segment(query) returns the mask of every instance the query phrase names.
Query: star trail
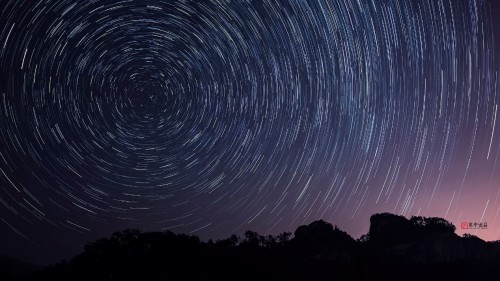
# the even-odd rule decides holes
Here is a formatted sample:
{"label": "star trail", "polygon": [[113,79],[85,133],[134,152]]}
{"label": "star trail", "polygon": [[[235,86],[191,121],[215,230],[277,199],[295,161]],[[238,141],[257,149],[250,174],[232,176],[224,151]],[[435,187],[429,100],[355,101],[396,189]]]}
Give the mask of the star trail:
{"label": "star trail", "polygon": [[495,29],[496,6],[486,1],[103,1],[1,1],[0,23],[0,207],[1,253],[37,259],[55,259],[76,253],[85,242],[130,227],[146,230],[167,230],[219,239],[251,229],[267,235],[290,230],[320,218],[337,225],[356,238],[368,231],[369,215],[379,212],[442,217],[455,224],[461,235],[460,222],[487,222],[488,227],[471,233],[487,240],[500,240],[500,132],[498,116],[499,90],[498,33]]}

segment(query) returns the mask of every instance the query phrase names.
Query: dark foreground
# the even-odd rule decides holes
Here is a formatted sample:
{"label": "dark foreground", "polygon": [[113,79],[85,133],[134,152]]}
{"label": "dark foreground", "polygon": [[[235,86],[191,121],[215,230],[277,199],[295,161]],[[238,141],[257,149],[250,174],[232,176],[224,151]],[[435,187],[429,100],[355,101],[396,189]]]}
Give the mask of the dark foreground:
{"label": "dark foreground", "polygon": [[242,238],[234,235],[224,240],[201,242],[198,237],[168,232],[141,232],[137,230],[127,230],[115,233],[111,237],[98,240],[85,246],[84,251],[70,260],[45,269],[23,274],[4,268],[1,279],[28,280],[500,280],[500,241],[486,242],[472,235],[461,237],[455,234],[455,226],[442,218],[413,217],[409,220],[401,216],[385,213],[371,216],[369,233],[356,240],[341,230],[322,220],[297,228],[293,236],[288,232],[273,236],[263,236],[251,231],[245,232]]}

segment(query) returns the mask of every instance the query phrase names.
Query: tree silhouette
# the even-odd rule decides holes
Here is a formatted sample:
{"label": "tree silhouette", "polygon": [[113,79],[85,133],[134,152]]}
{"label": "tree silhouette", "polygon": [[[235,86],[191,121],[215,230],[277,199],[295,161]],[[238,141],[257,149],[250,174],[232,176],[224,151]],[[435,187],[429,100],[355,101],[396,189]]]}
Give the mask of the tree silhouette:
{"label": "tree silhouette", "polygon": [[84,246],[84,251],[67,262],[63,262],[28,276],[26,280],[234,280],[292,280],[357,279],[396,280],[404,276],[405,280],[440,279],[486,279],[496,277],[500,274],[500,241],[486,242],[471,234],[460,237],[454,233],[455,226],[442,218],[413,217],[409,219],[394,214],[382,213],[371,216],[369,232],[356,240],[336,226],[322,220],[298,227],[293,235],[289,232],[265,236],[249,230],[243,233],[243,238],[234,235],[222,240],[202,242],[198,237],[170,232],[142,232],[136,229],[130,229],[114,233],[108,238],[99,239]]}

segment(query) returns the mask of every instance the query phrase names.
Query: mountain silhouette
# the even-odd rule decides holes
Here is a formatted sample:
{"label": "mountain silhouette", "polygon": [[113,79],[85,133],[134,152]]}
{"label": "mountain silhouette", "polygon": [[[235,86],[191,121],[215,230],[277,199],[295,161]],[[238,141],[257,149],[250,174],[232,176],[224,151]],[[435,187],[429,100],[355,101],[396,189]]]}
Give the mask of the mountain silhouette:
{"label": "mountain silhouette", "polygon": [[82,253],[71,259],[24,276],[19,280],[423,280],[498,280],[500,272],[500,241],[486,242],[470,234],[461,237],[456,234],[454,225],[442,218],[430,217],[413,217],[409,219],[388,212],[371,216],[369,232],[356,240],[336,226],[322,220],[298,227],[293,234],[286,232],[273,236],[264,236],[250,230],[243,233],[242,237],[234,235],[222,240],[202,242],[198,237],[170,232],[143,232],[133,228],[114,233],[110,238],[103,238],[86,245]]}

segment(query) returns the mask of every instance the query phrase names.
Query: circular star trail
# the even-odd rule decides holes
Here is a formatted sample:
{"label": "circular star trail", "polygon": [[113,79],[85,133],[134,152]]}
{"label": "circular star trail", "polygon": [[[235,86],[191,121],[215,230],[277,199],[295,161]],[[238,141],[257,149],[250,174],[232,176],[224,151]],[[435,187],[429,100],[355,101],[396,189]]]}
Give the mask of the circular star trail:
{"label": "circular star trail", "polygon": [[463,1],[292,1],[285,3],[270,1],[79,1],[5,1],[1,4],[0,25],[0,223],[8,234],[30,245],[54,245],[63,240],[79,243],[122,228],[164,229],[216,238],[251,229],[267,234],[291,229],[322,217],[358,237],[367,231],[369,214],[386,211],[404,215],[441,216],[455,223],[462,221],[488,221],[489,229],[475,234],[488,240],[499,239],[500,180],[498,164],[500,129],[496,128],[499,91],[492,11],[489,2]]}

